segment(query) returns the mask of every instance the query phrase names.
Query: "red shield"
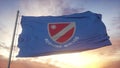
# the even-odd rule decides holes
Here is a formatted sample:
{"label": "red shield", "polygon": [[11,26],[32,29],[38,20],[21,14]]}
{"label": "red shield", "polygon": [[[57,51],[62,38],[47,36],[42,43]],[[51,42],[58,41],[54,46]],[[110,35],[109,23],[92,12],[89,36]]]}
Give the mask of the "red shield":
{"label": "red shield", "polygon": [[60,44],[62,44],[66,42],[71,39],[74,34],[75,30],[75,23],[71,23],[68,22],[64,23],[49,23],[48,26],[48,32],[51,39],[56,42]]}

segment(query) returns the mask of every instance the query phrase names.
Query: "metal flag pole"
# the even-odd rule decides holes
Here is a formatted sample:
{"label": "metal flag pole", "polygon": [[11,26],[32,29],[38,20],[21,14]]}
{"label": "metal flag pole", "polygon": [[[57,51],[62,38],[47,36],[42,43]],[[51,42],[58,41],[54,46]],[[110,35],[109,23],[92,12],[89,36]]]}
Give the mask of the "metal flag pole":
{"label": "metal flag pole", "polygon": [[16,16],[15,24],[14,29],[12,40],[11,45],[9,56],[8,64],[8,68],[10,68],[12,55],[13,48],[14,42],[16,31],[18,18],[19,14],[19,10],[18,9]]}

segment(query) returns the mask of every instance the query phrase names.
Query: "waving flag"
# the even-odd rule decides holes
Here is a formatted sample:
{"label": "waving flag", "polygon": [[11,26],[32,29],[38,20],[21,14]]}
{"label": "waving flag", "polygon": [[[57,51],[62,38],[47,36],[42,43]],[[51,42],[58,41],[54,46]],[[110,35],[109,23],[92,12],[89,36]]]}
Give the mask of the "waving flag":
{"label": "waving flag", "polygon": [[21,23],[22,27],[22,31],[20,35],[19,36],[18,42],[18,46],[20,49],[18,56],[19,57],[25,57],[42,56],[46,55],[55,54],[73,52],[78,52],[95,49],[101,47],[109,45],[111,45],[111,43],[109,39],[109,36],[107,35],[106,28],[104,24],[101,20],[101,14],[91,13],[93,12],[88,11],[87,12],[81,13],[77,13],[69,15],[57,16],[42,16],[38,17],[26,16],[22,16]]}

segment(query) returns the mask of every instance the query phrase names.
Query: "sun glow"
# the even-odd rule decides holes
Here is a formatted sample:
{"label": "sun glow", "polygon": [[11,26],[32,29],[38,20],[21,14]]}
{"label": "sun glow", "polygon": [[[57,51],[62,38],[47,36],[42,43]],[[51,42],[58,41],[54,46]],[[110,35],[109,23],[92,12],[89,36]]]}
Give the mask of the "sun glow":
{"label": "sun glow", "polygon": [[34,61],[46,63],[51,64],[57,66],[61,68],[97,68],[98,66],[99,61],[101,61],[100,57],[96,54],[88,52],[80,52],[82,53],[77,53],[63,54],[57,55],[59,54],[55,55],[47,56],[43,57],[39,57],[36,59],[37,58],[34,59],[33,57],[32,61]]}
{"label": "sun glow", "polygon": [[81,68],[79,67],[86,68],[96,68],[98,64],[96,63],[100,61],[99,56],[95,54],[91,54],[84,52],[80,53],[76,53],[68,54],[54,55],[47,57],[42,57],[45,59],[46,58],[50,58],[51,60],[50,61],[48,60],[47,62],[54,65],[59,66],[61,68]]}
{"label": "sun glow", "polygon": [[0,55],[2,55],[6,57],[10,56],[9,55],[9,54],[8,50],[0,48]]}

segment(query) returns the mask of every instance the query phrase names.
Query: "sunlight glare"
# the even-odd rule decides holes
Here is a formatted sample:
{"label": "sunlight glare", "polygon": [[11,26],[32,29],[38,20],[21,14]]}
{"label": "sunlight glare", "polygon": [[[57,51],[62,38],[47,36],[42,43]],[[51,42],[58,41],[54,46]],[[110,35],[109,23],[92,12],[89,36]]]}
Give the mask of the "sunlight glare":
{"label": "sunlight glare", "polygon": [[9,52],[5,49],[0,48],[0,55],[2,55],[6,57],[7,59],[9,55]]}
{"label": "sunlight glare", "polygon": [[[69,54],[55,55],[50,57],[54,60],[58,60],[57,61],[67,65],[69,68],[70,66],[77,67],[82,67],[86,68],[86,65],[90,65],[93,67],[93,68],[95,67],[90,64],[92,64],[95,63],[99,61],[99,57],[97,55],[93,54],[89,54],[85,52],[81,53],[75,53]],[[58,64],[57,63],[53,63],[56,65],[57,64],[58,65]],[[59,65],[60,67],[62,64]],[[65,67],[65,65],[62,66]]]}

